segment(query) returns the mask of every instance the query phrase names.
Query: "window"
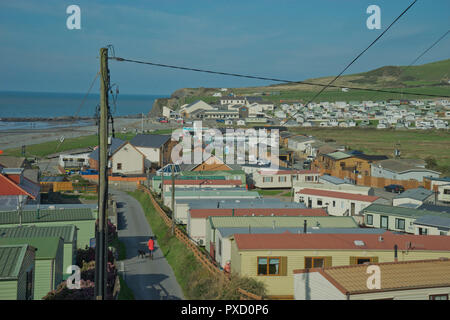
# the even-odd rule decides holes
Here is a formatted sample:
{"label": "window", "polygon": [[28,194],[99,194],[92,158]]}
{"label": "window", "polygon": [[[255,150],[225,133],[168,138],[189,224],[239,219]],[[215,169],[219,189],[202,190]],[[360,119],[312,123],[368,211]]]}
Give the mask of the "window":
{"label": "window", "polygon": [[378,257],[359,257],[351,256],[350,259],[350,265],[359,265],[367,263],[378,263]]}
{"label": "window", "polygon": [[381,222],[380,224],[381,228],[386,229],[388,229],[388,216],[381,216]]}
{"label": "window", "polygon": [[419,228],[419,235],[427,235],[428,233],[428,229],[426,228]]}
{"label": "window", "polygon": [[444,189],[443,194],[450,195],[450,189]]}
{"label": "window", "polygon": [[117,170],[122,170],[122,163],[117,163]]}
{"label": "window", "polygon": [[273,180],[273,178],[271,177],[263,177],[263,181],[264,183],[268,182],[272,182]]}
{"label": "window", "polygon": [[286,182],[286,176],[280,176],[279,178],[279,182]]}
{"label": "window", "polygon": [[336,201],[333,200],[333,207],[336,207]]}
{"label": "window", "polygon": [[429,300],[449,300],[449,298],[448,294],[442,294],[440,295],[431,295],[429,296]]}
{"label": "window", "polygon": [[317,199],[317,204],[318,206],[322,206],[322,199]]}
{"label": "window", "polygon": [[278,257],[274,258],[268,257],[258,257],[258,275],[280,275],[280,260],[282,260]]}
{"label": "window", "polygon": [[305,257],[305,269],[311,268],[315,268],[330,267],[331,265],[331,257]]}
{"label": "window", "polygon": [[25,299],[28,300],[32,300],[33,298],[33,271],[32,269],[26,273],[26,295]]}
{"label": "window", "polygon": [[367,214],[366,217],[366,224],[369,225],[373,225],[373,215],[369,214]]}
{"label": "window", "polygon": [[403,230],[405,230],[405,220],[403,219],[396,218],[395,222],[396,226],[396,229]]}
{"label": "window", "polygon": [[220,238],[218,241],[218,255],[221,256],[222,256],[222,241]]}

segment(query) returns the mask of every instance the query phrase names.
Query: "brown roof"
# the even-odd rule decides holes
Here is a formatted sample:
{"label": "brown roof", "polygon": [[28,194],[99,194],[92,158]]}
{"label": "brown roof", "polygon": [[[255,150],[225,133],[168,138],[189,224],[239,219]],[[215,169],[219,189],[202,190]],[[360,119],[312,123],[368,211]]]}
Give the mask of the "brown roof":
{"label": "brown roof", "polygon": [[[288,232],[283,234],[238,234],[235,236],[236,244],[240,250],[286,250],[307,250],[312,249],[321,250],[393,250],[395,244],[398,246],[398,250],[423,250],[446,251],[450,251],[450,242],[448,236],[412,235],[394,234],[388,231],[381,236],[382,242],[379,234],[293,234]],[[362,241],[362,245],[358,245],[355,241]]]}
{"label": "brown roof", "polygon": [[[216,180],[202,179],[200,180],[175,180],[174,183],[176,185],[227,185],[238,185],[238,186],[242,185],[242,181],[240,180]],[[167,183],[165,184],[171,186],[171,182]]]}
{"label": "brown roof", "polygon": [[450,286],[450,259],[439,259],[437,260],[428,260],[401,262],[393,262],[374,264],[380,266],[381,278],[381,289],[367,289],[367,282],[368,276],[367,271],[367,265],[360,265],[337,267],[321,268],[294,270],[294,273],[318,272],[328,280],[338,289],[345,294],[353,294],[377,292],[411,289],[442,287],[446,287]]}
{"label": "brown roof", "polygon": [[298,192],[297,193],[301,194],[319,196],[334,198],[344,199],[351,200],[359,201],[372,202],[378,199],[380,197],[364,195],[349,193],[332,191],[316,189],[305,188],[303,189],[302,189]]}
{"label": "brown roof", "polygon": [[[272,214],[275,216],[328,216],[325,210],[321,209],[288,208],[277,208],[273,209],[267,208],[246,208],[244,209],[234,209],[234,216],[271,216]],[[233,209],[227,209],[219,208],[217,209],[193,209],[189,210],[191,218],[206,218],[210,216],[233,216]]]}

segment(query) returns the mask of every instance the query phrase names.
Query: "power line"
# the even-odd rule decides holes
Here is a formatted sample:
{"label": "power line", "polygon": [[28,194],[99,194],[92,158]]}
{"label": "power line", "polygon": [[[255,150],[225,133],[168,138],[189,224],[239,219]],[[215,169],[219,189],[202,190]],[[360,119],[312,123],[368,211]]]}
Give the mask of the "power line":
{"label": "power line", "polygon": [[417,1],[418,0],[414,0],[385,30],[367,47],[360,53],[342,70],[328,85],[323,87],[306,105],[313,101],[326,89],[338,79],[351,65],[355,62],[371,47],[393,26]]}
{"label": "power line", "polygon": [[[360,90],[373,92],[386,93],[400,94],[402,92],[394,90],[378,89],[368,88],[354,87],[335,85],[327,85],[319,83],[315,83],[306,81],[297,81],[274,78],[264,77],[249,75],[233,73],[216,71],[212,70],[202,69],[165,64],[157,63],[149,61],[136,60],[123,58],[119,57],[109,57],[109,59],[118,61],[123,62],[127,62],[154,66],[166,68],[175,69],[205,73],[214,74],[237,77],[253,79],[269,81],[284,83],[303,84],[313,86],[319,86],[321,87],[326,86],[334,88],[345,88],[355,90]],[[410,92],[406,94],[413,95],[431,97],[443,97],[450,98],[450,96],[446,96],[431,94],[427,94],[415,92]]]}

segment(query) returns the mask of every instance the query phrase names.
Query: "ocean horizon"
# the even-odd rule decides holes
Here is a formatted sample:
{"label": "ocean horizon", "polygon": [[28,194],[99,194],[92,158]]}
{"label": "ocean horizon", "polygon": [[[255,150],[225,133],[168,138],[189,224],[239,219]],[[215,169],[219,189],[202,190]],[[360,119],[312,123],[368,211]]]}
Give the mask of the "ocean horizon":
{"label": "ocean horizon", "polygon": [[[77,115],[76,114],[83,100],[85,94],[81,93],[57,93],[35,92],[20,92],[4,91],[0,93],[0,118],[46,118],[78,116],[83,117],[93,117],[96,112],[96,108],[99,103],[100,98],[99,94],[89,94],[86,98],[83,105]],[[124,116],[135,115],[143,113],[148,113],[151,109],[155,100],[158,98],[168,97],[168,95],[119,94],[115,105],[110,96],[109,103],[113,116]]]}

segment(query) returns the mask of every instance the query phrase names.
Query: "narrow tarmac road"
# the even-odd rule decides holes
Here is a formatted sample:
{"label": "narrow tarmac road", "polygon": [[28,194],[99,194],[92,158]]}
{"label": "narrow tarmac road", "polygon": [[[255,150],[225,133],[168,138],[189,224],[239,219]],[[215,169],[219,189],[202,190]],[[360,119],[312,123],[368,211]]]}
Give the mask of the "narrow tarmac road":
{"label": "narrow tarmac road", "polygon": [[[153,261],[148,258],[147,242],[149,238],[153,233],[145,217],[144,211],[138,201],[124,192],[116,190],[109,190],[118,205],[118,234],[119,238],[126,246],[127,259],[119,262],[119,266],[123,261],[124,271],[124,279],[129,287],[133,292],[136,300],[179,300],[184,298],[181,288],[177,282],[173,270],[161,252],[156,239]],[[138,250],[144,250],[147,254],[147,258],[138,258]]]}

